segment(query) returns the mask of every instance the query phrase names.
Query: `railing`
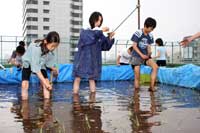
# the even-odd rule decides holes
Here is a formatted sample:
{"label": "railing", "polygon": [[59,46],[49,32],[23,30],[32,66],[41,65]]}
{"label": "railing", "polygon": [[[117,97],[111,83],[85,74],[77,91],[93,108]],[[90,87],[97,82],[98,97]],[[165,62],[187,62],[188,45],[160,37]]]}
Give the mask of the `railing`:
{"label": "railing", "polygon": [[[189,47],[184,48],[178,44],[180,43],[178,42],[165,42],[165,46],[164,46],[167,50],[168,55],[167,62],[169,64],[188,64],[186,63],[200,64],[200,42],[198,41],[194,41],[193,44],[189,45]],[[132,46],[132,41],[128,40],[117,40],[114,45],[109,52],[103,52],[103,64],[116,64],[116,60],[118,53],[122,50],[128,49],[128,48]],[[154,56],[157,54],[156,45],[152,45],[152,56]]]}
{"label": "railing", "polygon": [[[171,64],[185,64],[187,63],[200,64],[200,45],[199,41],[194,41],[192,45],[188,45],[191,47],[188,47],[184,48],[179,45],[178,42],[165,42],[165,46],[167,50],[169,56],[167,62]],[[11,55],[13,50],[15,50],[16,46],[17,46],[19,41],[23,40],[23,37],[15,36],[0,36],[0,63],[3,64],[7,64],[7,62]],[[72,63],[74,57],[73,57],[75,49],[73,45],[75,41],[77,44],[77,40],[73,41],[69,41],[66,39],[61,39],[61,43],[56,51],[56,63]],[[116,40],[114,45],[113,46],[110,51],[102,52],[102,58],[103,64],[116,64],[116,59],[118,55],[119,51],[127,49],[131,46],[132,46],[132,41],[128,40]],[[156,55],[156,46],[152,44],[152,56]]]}

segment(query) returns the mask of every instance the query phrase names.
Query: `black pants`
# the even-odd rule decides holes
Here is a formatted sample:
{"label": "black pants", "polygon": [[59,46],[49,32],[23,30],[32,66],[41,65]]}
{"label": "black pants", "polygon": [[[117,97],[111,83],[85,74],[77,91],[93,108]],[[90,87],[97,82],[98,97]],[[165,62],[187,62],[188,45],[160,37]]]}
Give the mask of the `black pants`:
{"label": "black pants", "polygon": [[[31,67],[27,68],[23,68],[22,71],[22,82],[24,80],[28,80],[29,81],[30,80],[30,76],[32,71],[31,72]],[[47,73],[45,69],[41,69],[41,72],[44,77],[44,78],[48,78]]]}
{"label": "black pants", "polygon": [[120,63],[120,65],[130,65],[127,63]]}
{"label": "black pants", "polygon": [[166,60],[157,60],[156,62],[158,66],[166,66]]}

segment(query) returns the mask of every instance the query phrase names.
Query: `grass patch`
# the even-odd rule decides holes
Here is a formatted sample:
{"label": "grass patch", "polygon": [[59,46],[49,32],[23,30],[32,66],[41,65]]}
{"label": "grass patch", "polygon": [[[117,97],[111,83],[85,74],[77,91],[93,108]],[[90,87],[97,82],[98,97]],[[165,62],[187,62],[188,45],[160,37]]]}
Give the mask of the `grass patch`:
{"label": "grass patch", "polygon": [[149,83],[150,83],[150,79],[151,79],[149,74],[140,74],[140,84]]}

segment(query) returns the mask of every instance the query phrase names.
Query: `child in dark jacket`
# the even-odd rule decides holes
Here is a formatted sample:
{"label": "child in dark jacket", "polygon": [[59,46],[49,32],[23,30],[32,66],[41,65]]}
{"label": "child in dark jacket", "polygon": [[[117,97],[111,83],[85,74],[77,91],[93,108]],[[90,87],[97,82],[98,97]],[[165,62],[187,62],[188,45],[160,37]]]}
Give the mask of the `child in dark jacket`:
{"label": "child in dark jacket", "polygon": [[103,19],[102,14],[98,12],[93,12],[90,17],[89,20],[89,24],[90,22],[91,29],[82,30],[80,34],[80,38],[78,44],[78,51],[75,56],[73,72],[73,76],[75,77],[73,88],[73,93],[78,93],[80,84],[81,78],[88,79],[89,79],[90,91],[95,93],[96,89],[95,80],[96,80],[100,77],[101,73],[102,61],[102,55],[101,51],[105,51],[109,50],[112,46],[114,42],[113,38],[114,34],[113,32],[109,33],[108,37],[104,36],[103,32],[105,32],[109,31],[109,28],[107,27],[100,29],[101,24],[102,26]]}

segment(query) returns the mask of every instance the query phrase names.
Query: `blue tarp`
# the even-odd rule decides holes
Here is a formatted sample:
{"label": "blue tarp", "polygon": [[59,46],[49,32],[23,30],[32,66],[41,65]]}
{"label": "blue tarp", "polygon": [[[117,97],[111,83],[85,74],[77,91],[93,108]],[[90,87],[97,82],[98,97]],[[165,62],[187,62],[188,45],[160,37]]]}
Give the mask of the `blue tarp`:
{"label": "blue tarp", "polygon": [[[180,67],[172,68],[167,68],[163,67],[159,68],[158,75],[157,75],[159,82],[169,84],[180,86],[200,89],[200,67],[192,64],[188,64]],[[111,65],[109,66],[103,66],[102,69],[101,81],[123,80],[133,80],[134,78],[134,74],[132,69],[131,66],[119,66]],[[11,67],[13,68],[8,68],[5,70],[0,70],[0,84],[21,83],[21,71],[20,71],[15,67]],[[72,71],[73,66],[70,64],[65,64],[63,65],[59,65],[59,72],[60,72],[58,77],[53,79],[54,82],[73,82]],[[141,69],[141,73],[144,74],[149,74],[151,73],[151,69],[147,66],[142,66]],[[34,83],[39,82],[39,81],[36,75],[32,74],[30,82]]]}
{"label": "blue tarp", "polygon": [[158,80],[162,83],[164,83],[174,85],[186,87],[192,88],[196,88],[200,90],[200,67],[192,64],[188,64],[180,67],[174,68],[160,68],[158,74]]}

